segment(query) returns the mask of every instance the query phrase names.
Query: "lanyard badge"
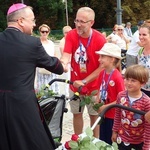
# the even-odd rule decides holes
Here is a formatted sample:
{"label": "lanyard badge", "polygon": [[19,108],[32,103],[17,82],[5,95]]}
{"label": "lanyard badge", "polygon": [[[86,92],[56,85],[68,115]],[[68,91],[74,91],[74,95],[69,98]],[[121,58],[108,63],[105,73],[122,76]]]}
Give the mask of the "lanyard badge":
{"label": "lanyard badge", "polygon": [[102,102],[105,102],[107,98],[107,95],[108,85],[110,81],[112,75],[114,71],[114,68],[109,75],[107,82],[103,79],[105,79],[106,71],[104,71],[102,80],[102,84],[100,88],[100,97],[99,97]]}
{"label": "lanyard badge", "polygon": [[74,58],[77,64],[79,64],[81,74],[82,73],[86,73],[87,71],[86,65],[87,57],[86,50],[82,43],[81,42],[78,48],[75,53]]}
{"label": "lanyard badge", "polygon": [[87,59],[86,49],[84,47],[82,43],[80,43],[80,53],[79,58],[80,72],[83,73],[87,73],[86,63]]}
{"label": "lanyard badge", "polygon": [[87,59],[87,51],[86,51],[91,41],[92,33],[92,29],[90,32],[90,37],[89,35],[88,41],[86,47],[84,47],[84,46],[80,40],[80,36],[79,39],[79,46],[75,53],[75,59],[76,63],[78,63],[80,68],[80,72],[83,73],[87,73],[87,65],[86,67]]}

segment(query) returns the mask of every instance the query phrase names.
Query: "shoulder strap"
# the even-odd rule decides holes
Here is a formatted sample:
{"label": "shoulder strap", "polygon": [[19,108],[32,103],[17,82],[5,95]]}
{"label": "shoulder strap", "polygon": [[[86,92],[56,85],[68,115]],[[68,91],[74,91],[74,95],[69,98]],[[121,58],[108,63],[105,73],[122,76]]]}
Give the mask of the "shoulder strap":
{"label": "shoulder strap", "polygon": [[144,48],[143,47],[139,50],[138,54],[140,57],[143,52]]}

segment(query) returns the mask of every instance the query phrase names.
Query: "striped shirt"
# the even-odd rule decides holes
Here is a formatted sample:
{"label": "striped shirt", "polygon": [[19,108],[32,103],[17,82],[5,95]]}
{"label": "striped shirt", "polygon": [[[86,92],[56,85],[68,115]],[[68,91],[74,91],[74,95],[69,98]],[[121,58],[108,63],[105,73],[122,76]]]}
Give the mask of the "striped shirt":
{"label": "striped shirt", "polygon": [[[150,125],[144,118],[144,116],[131,112],[127,110],[119,109],[121,108],[116,108],[115,116],[114,121],[113,129],[112,130],[118,133],[117,142],[118,143],[122,142],[130,144],[138,144],[144,142],[143,149],[144,150],[150,150]],[[131,102],[128,96],[127,91],[123,91],[118,94],[117,100],[117,104],[118,104],[136,109],[141,110],[146,112],[150,110],[150,98],[146,95],[143,93],[142,97],[136,100],[131,103]]]}

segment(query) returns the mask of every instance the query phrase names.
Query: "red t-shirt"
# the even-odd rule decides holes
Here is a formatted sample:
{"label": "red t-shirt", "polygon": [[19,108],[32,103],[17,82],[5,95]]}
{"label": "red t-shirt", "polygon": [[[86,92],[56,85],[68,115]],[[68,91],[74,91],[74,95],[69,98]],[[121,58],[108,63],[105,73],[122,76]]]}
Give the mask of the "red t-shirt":
{"label": "red t-shirt", "polygon": [[[83,80],[84,79],[99,67],[99,63],[98,58],[99,60],[99,55],[96,54],[95,51],[99,51],[103,46],[105,42],[106,44],[106,40],[103,35],[99,32],[93,29],[91,30],[92,32],[90,42],[89,39],[90,38],[83,38],[78,35],[76,29],[73,29],[67,34],[66,41],[64,49],[64,53],[65,52],[72,54],[71,63],[71,81],[79,80]],[[81,42],[82,44],[86,50],[85,51],[87,55],[86,68],[86,73],[82,73],[80,70],[80,65],[76,62],[76,58],[77,48],[78,50]],[[85,86],[88,90],[89,93],[97,89],[94,83],[97,81],[95,80]],[[71,85],[70,86],[71,90],[75,92],[77,91],[77,89]],[[89,42],[89,44],[87,43]]]}
{"label": "red t-shirt", "polygon": [[[105,104],[108,104],[113,102],[116,101],[118,93],[124,90],[125,89],[124,84],[124,80],[120,72],[116,69],[115,69],[110,77],[109,83],[108,81],[109,77],[109,75],[111,75],[106,73],[104,77],[104,71],[106,70],[103,70],[101,71],[99,76],[98,83],[100,95],[101,95],[102,87],[102,83],[104,87],[105,85],[106,87],[107,81],[108,83],[108,85],[106,91],[107,89],[105,100]],[[106,112],[105,117],[109,118],[114,119],[115,111],[115,109],[114,108],[110,109],[110,110]]]}

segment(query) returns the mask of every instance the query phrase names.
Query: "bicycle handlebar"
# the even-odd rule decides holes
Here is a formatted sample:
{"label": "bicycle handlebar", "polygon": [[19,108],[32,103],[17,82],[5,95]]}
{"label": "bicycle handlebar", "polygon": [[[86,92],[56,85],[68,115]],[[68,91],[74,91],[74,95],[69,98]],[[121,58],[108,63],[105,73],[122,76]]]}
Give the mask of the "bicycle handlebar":
{"label": "bicycle handlebar", "polygon": [[92,126],[91,129],[94,130],[94,129],[101,120],[102,119],[103,119],[105,114],[109,109],[114,108],[116,107],[121,108],[125,110],[129,110],[130,111],[141,115],[145,115],[146,113],[146,112],[132,108],[120,105],[121,104],[112,104],[114,105],[107,106],[99,115],[99,116],[95,122]]}
{"label": "bicycle handlebar", "polygon": [[59,82],[63,82],[69,84],[73,84],[73,82],[69,80],[63,79],[55,79],[51,80],[48,84],[50,85],[54,82],[58,81]]}
{"label": "bicycle handlebar", "polygon": [[73,84],[73,82],[69,80],[63,79],[56,79],[58,78],[51,80],[46,86],[44,89],[45,91],[48,87],[49,89],[49,86],[53,84],[53,83],[57,81],[58,82],[63,82],[69,84]]}
{"label": "bicycle handlebar", "polygon": [[145,115],[146,112],[139,110],[129,107],[124,106],[119,104],[115,104],[111,105],[105,108],[99,115],[101,117],[105,116],[104,115],[109,109],[117,107],[117,108],[121,108],[125,110],[131,111],[132,112],[137,113],[141,115]]}
{"label": "bicycle handlebar", "polygon": [[[63,82],[69,84],[73,84],[73,82],[69,80],[57,78],[56,79],[52,79],[46,86],[44,89],[45,91],[48,87],[49,89],[49,86],[53,84],[53,83],[57,81],[58,82]],[[81,85],[78,89],[78,91],[74,93],[74,94],[70,99],[70,101],[75,100],[77,100],[79,97],[80,93],[82,89],[82,87]]]}

